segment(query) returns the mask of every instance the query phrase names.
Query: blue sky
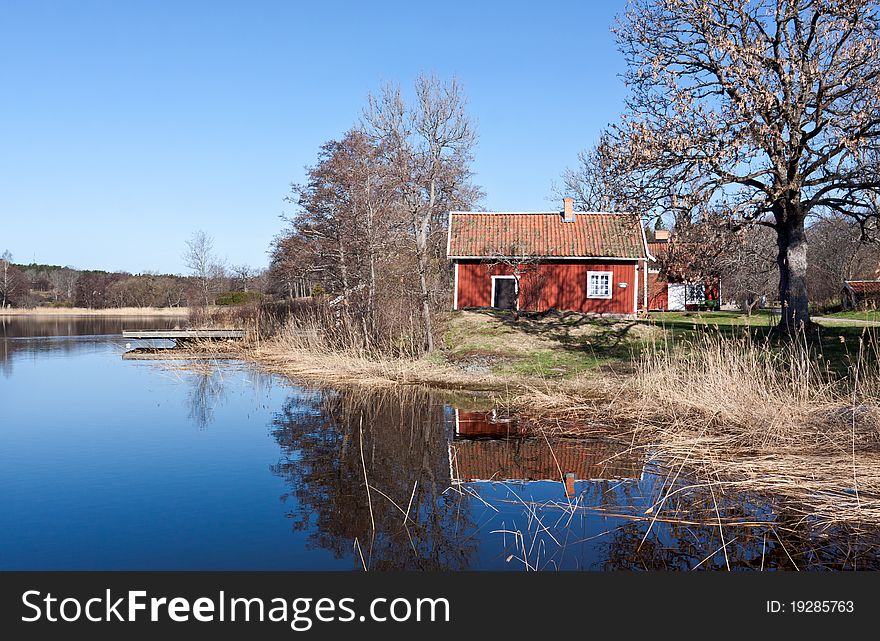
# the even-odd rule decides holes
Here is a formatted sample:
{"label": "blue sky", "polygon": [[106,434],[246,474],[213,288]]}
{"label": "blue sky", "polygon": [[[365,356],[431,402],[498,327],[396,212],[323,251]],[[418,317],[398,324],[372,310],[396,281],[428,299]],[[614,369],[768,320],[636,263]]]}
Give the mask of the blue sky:
{"label": "blue sky", "polygon": [[9,249],[17,262],[37,261],[111,270],[181,272],[184,241],[194,230],[203,229],[214,237],[216,252],[233,264],[266,265],[269,241],[283,227],[279,215],[292,209],[282,201],[291,181],[299,181],[323,142],[335,138],[357,122],[369,92],[392,80],[408,88],[420,71],[460,77],[480,136],[474,167],[489,209],[532,210],[555,208],[551,185],[622,109],[622,61],[609,30],[624,2],[264,2],[3,2],[0,7],[0,250]]}

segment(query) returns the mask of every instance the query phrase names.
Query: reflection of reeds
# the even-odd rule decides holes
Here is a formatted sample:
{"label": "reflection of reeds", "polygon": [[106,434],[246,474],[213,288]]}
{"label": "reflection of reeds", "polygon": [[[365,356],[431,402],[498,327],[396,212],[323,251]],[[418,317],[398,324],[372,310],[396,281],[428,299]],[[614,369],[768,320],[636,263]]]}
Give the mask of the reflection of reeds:
{"label": "reflection of reeds", "polygon": [[880,372],[876,336],[865,336],[858,352],[850,355],[846,376],[833,372],[803,336],[782,346],[758,342],[746,335],[736,340],[706,333],[692,342],[652,345],[638,358],[634,376],[601,381],[595,393],[584,395],[575,390],[533,390],[511,400],[510,408],[525,407],[564,418],[543,420],[552,434],[587,435],[610,430],[618,441],[629,441],[632,452],[647,453],[668,471],[665,484],[645,518],[652,522],[700,523],[717,528],[720,538],[719,553],[728,553],[727,522],[718,505],[736,506],[738,497],[753,495],[779,502],[792,522],[772,525],[770,532],[777,540],[781,531],[846,531],[857,537],[880,523]]}
{"label": "reflection of reeds", "polygon": [[[487,500],[478,494],[485,484],[464,484],[456,486],[457,492],[474,497],[495,512],[504,509],[490,533],[498,536],[502,555],[508,563],[518,563],[527,571],[570,568],[572,563],[592,560],[602,569],[802,569],[877,569],[880,539],[874,530],[846,524],[833,524],[790,510],[785,499],[748,489],[733,491],[723,483],[692,475],[682,476],[682,468],[669,469],[651,463],[646,477],[637,482],[588,482],[574,498],[529,501],[527,485],[500,483],[510,491],[506,497]],[[599,545],[605,550],[596,557],[581,557],[576,549],[583,544]],[[586,534],[592,528],[572,527],[580,518],[607,525],[595,534]]]}

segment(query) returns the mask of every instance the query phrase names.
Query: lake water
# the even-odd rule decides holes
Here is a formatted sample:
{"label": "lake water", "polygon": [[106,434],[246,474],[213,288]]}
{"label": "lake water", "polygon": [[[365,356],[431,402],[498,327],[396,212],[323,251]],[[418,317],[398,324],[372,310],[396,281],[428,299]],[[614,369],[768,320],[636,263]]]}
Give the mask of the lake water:
{"label": "lake water", "polygon": [[[167,328],[183,322],[178,319],[0,318],[0,569],[111,569],[558,570],[863,567],[877,566],[873,547],[812,530],[765,499],[745,496],[723,497],[717,516],[710,498],[691,491],[674,495],[656,520],[645,514],[669,489],[667,472],[615,441],[552,441],[523,435],[522,422],[486,407],[477,399],[455,398],[418,388],[372,392],[294,384],[237,362],[124,361],[123,328]],[[675,502],[686,502],[695,519],[665,521]],[[762,521],[767,525],[737,526],[739,521]]]}

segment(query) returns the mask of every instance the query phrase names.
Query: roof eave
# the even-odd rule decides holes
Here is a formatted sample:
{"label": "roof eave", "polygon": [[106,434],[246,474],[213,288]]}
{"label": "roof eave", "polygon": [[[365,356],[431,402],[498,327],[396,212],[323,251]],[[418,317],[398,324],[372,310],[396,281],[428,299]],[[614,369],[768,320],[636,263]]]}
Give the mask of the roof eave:
{"label": "roof eave", "polygon": [[508,255],[447,255],[448,260],[600,260],[623,261],[638,261],[645,260],[645,256],[570,256],[548,255],[522,255],[518,256]]}

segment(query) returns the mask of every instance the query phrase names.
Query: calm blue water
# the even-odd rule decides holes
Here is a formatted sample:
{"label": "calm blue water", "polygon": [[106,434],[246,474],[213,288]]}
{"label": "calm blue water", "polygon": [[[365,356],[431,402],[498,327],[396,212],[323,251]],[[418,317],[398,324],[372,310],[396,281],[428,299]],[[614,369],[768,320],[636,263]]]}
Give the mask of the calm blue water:
{"label": "calm blue water", "polygon": [[[0,569],[515,569],[616,569],[718,567],[786,567],[789,553],[806,563],[835,560],[833,549],[824,556],[806,541],[789,540],[787,555],[765,531],[739,531],[724,556],[717,528],[649,522],[643,513],[658,497],[666,477],[632,456],[616,457],[613,444],[559,442],[552,453],[537,439],[488,438],[499,423],[486,413],[456,410],[457,401],[420,389],[373,392],[301,387],[234,362],[186,363],[123,360],[124,341],[117,337],[122,327],[166,327],[174,320],[0,320]],[[731,510],[780,519],[738,498]],[[567,493],[559,469],[578,474]]]}

